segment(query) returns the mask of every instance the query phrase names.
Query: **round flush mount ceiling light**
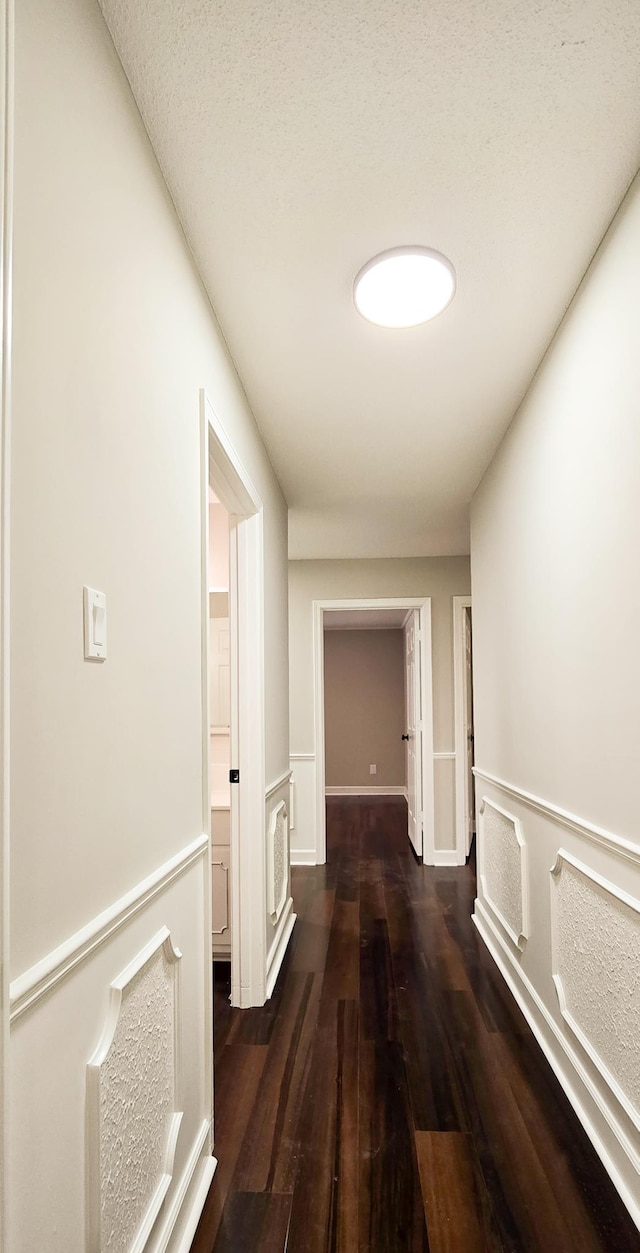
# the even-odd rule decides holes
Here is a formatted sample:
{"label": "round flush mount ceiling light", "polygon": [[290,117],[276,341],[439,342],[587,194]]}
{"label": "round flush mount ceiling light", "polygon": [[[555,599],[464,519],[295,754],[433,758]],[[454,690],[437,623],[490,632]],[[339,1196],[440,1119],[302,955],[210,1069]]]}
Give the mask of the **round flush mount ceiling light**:
{"label": "round flush mount ceiling light", "polygon": [[388,328],[408,328],[427,322],[443,311],[452,300],[456,287],[456,278],[453,266],[442,254],[423,246],[405,246],[392,249],[375,257],[364,266],[356,277],[354,285],[354,299],[356,307],[363,317],[374,324]]}

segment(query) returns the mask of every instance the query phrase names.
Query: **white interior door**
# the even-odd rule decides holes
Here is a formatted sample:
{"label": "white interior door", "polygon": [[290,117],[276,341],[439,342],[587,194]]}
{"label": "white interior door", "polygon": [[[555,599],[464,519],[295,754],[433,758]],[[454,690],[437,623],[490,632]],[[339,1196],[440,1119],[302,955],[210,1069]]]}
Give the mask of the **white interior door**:
{"label": "white interior door", "polygon": [[405,623],[404,630],[405,665],[405,700],[406,722],[405,736],[406,748],[406,772],[408,803],[408,835],[416,854],[422,859],[423,832],[422,827],[422,748],[420,648],[419,643],[419,610],[412,610]]}

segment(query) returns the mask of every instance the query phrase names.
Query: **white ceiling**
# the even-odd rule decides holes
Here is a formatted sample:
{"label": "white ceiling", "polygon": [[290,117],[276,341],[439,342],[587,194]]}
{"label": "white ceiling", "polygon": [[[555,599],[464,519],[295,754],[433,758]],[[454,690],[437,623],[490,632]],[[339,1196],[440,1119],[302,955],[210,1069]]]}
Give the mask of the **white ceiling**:
{"label": "white ceiling", "polygon": [[[640,161],[640,4],[634,0],[348,0],[102,0],[103,10],[291,510],[290,543],[293,557],[406,556],[468,552],[468,503]],[[418,242],[447,254],[457,270],[458,290],[451,308],[430,324],[407,331],[384,331],[361,320],[352,303],[352,279],[369,257],[389,247]]]}

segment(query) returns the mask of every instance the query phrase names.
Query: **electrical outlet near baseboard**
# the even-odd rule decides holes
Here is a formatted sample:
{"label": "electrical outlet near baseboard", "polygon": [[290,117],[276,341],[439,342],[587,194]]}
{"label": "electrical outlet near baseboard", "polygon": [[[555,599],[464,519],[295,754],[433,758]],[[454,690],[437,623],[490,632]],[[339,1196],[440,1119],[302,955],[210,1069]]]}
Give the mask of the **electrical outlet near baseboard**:
{"label": "electrical outlet near baseboard", "polygon": [[369,768],[370,770],[370,775],[374,776],[375,775],[377,774],[377,765],[375,764],[371,764]]}

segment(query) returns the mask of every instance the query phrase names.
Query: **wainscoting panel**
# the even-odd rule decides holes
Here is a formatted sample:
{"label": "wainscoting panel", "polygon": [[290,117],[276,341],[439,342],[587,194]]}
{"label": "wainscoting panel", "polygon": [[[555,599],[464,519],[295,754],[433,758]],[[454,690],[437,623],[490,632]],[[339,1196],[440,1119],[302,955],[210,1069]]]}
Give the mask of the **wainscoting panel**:
{"label": "wainscoting panel", "polygon": [[479,805],[480,827],[479,872],[484,901],[494,913],[514,944],[520,949],[524,948],[528,934],[529,897],[527,851],[520,821],[487,797],[483,797]]}
{"label": "wainscoting panel", "polygon": [[270,815],[268,830],[268,909],[272,924],[277,926],[289,893],[289,832],[287,803],[281,799]]}
{"label": "wainscoting panel", "polygon": [[180,992],[179,965],[181,956],[165,926],[111,986],[108,1019],[99,1048],[88,1066],[89,1251],[100,1253],[142,1253],[171,1182],[177,1141],[182,1115],[180,1104]]}
{"label": "wainscoting panel", "polygon": [[[180,1253],[179,1232],[193,1223],[206,1181],[212,1178],[210,1064],[212,1043],[208,1002],[211,964],[208,939],[210,882],[207,836],[194,842],[14,981],[14,1015],[11,1032],[12,1108],[10,1152],[13,1182],[8,1248],[17,1249],[54,1248],[75,1253]],[[182,1072],[181,1059],[189,1056],[188,1080]],[[37,1180],[47,1180],[46,1191],[37,1186]],[[36,1124],[38,1136],[24,1133]]]}
{"label": "wainscoting panel", "polygon": [[476,769],[476,780],[482,782],[478,843],[479,884],[473,919],[619,1192],[640,1228],[640,903],[640,847],[626,837],[600,827],[489,772]]}
{"label": "wainscoting panel", "polygon": [[552,870],[552,951],[553,975],[563,1018],[605,1078],[636,1128],[640,1131],[640,902],[622,893],[561,849]]}
{"label": "wainscoting panel", "polygon": [[290,878],[289,814],[292,774],[290,769],[266,791],[267,871],[267,928],[266,997],[271,996],[296,919],[293,909]]}

